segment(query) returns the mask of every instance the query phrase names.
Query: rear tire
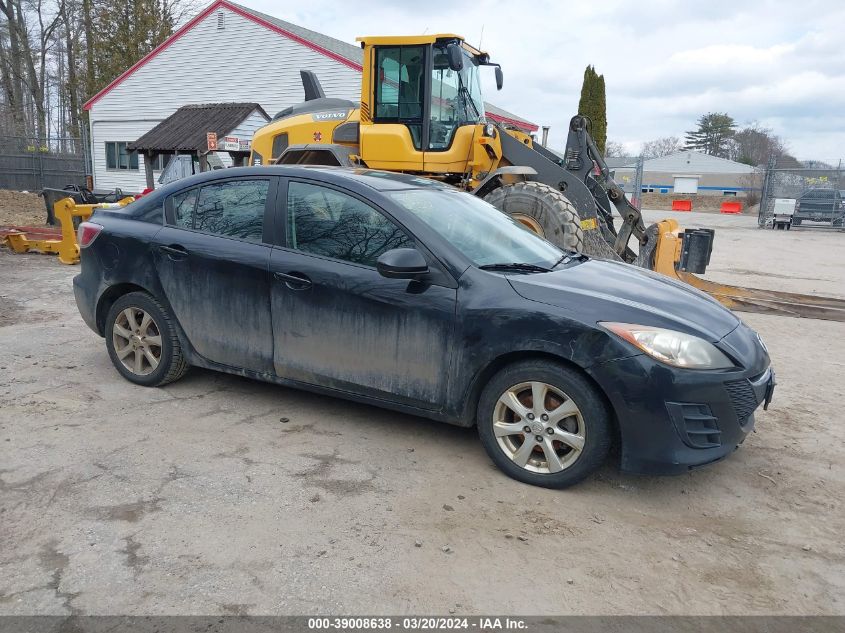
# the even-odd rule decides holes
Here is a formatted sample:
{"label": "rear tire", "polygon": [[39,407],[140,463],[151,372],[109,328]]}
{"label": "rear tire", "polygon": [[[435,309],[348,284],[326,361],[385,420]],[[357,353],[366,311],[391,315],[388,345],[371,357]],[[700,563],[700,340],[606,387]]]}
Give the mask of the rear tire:
{"label": "rear tire", "polygon": [[171,315],[161,303],[145,292],[132,292],[118,298],[108,311],[104,331],[108,353],[115,367],[124,378],[138,385],[153,387],[161,386],[179,379],[186,373],[189,367],[184,357]]}
{"label": "rear tire", "polygon": [[527,484],[550,488],[563,488],[576,484],[598,469],[607,457],[612,441],[610,414],[604,400],[591,383],[578,371],[553,362],[536,359],[516,363],[499,371],[488,383],[482,392],[477,409],[477,425],[481,442],[493,462],[510,477]]}
{"label": "rear tire", "polygon": [[537,182],[520,182],[498,188],[487,194],[484,200],[501,210],[561,249],[578,252],[584,252],[584,238],[577,210],[563,194],[550,186]]}

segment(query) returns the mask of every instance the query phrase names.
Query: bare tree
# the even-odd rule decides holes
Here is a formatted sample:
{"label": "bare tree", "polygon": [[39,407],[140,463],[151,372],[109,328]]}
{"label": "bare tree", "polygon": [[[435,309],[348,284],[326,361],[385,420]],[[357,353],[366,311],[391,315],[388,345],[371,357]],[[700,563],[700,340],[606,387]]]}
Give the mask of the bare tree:
{"label": "bare tree", "polygon": [[21,33],[26,39],[26,29],[19,24],[19,14],[12,0],[0,0],[0,11],[4,19],[0,27],[0,72],[6,100],[11,116],[11,125],[13,134],[24,134],[26,130],[26,124],[24,94],[24,73],[23,49],[21,41]]}
{"label": "bare tree", "polygon": [[667,136],[643,143],[641,150],[643,157],[647,159],[660,157],[675,153],[683,149],[683,143],[680,138],[673,136]]}
{"label": "bare tree", "polygon": [[733,143],[730,154],[731,159],[753,166],[765,165],[772,156],[779,158],[787,153],[788,149],[785,142],[770,129],[763,127],[757,122],[751,122],[734,134]]}
{"label": "bare tree", "polygon": [[620,143],[613,141],[608,140],[606,144],[605,151],[605,157],[625,157],[627,154],[624,145]]}

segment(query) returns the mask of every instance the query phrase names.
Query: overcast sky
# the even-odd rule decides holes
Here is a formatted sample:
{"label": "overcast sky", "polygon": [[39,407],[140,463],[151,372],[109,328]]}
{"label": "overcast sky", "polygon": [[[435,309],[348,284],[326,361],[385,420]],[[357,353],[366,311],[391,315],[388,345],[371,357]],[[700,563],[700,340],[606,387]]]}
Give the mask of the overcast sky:
{"label": "overcast sky", "polygon": [[433,0],[410,2],[379,0],[351,4],[328,0],[240,0],[244,5],[352,43],[356,36],[454,32],[477,46],[483,30],[482,48],[504,67],[505,88],[496,94],[492,68],[484,87],[487,100],[538,124],[551,126],[550,145],[563,147],[568,120],[576,112],[584,66],[592,63],[605,78],[607,89],[608,139],[622,143],[634,154],[642,142],[691,130],[698,116],[709,111],[727,112],[741,125],[755,120],[782,136],[797,158],[845,159],[845,2],[712,0],[691,2],[660,0],[549,1]]}

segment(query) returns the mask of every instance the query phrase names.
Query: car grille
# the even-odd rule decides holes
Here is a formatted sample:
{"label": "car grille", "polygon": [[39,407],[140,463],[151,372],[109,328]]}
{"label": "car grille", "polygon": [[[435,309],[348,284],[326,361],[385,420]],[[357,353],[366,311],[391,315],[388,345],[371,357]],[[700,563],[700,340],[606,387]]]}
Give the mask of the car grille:
{"label": "car grille", "polygon": [[666,406],[672,420],[680,436],[688,446],[695,448],[713,448],[721,445],[720,431],[717,418],[713,416],[709,406],[704,404],[667,402]]}
{"label": "car grille", "polygon": [[749,380],[744,379],[740,380],[728,381],[723,384],[730,397],[736,415],[740,425],[744,427],[759,404],[757,398]]}

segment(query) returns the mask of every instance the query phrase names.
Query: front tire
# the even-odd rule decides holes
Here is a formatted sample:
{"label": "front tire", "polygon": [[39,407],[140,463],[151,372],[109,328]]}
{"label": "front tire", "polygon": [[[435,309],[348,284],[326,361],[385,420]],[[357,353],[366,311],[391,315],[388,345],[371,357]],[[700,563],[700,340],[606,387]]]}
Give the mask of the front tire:
{"label": "front tire", "polygon": [[592,384],[578,371],[550,361],[532,360],[510,365],[496,374],[485,387],[480,397],[477,412],[477,427],[483,446],[494,463],[509,476],[524,483],[549,488],[563,488],[576,484],[594,472],[606,460],[612,441],[610,415],[603,399]]}
{"label": "front tire", "polygon": [[528,181],[502,186],[485,195],[484,200],[506,213],[520,223],[562,249],[581,253],[584,252],[584,236],[577,210],[561,192],[543,183]]}
{"label": "front tire", "polygon": [[157,387],[179,379],[185,374],[188,368],[172,319],[165,307],[146,292],[131,292],[117,299],[108,312],[104,332],[108,352],[113,364],[120,374],[129,381],[142,386]]}

